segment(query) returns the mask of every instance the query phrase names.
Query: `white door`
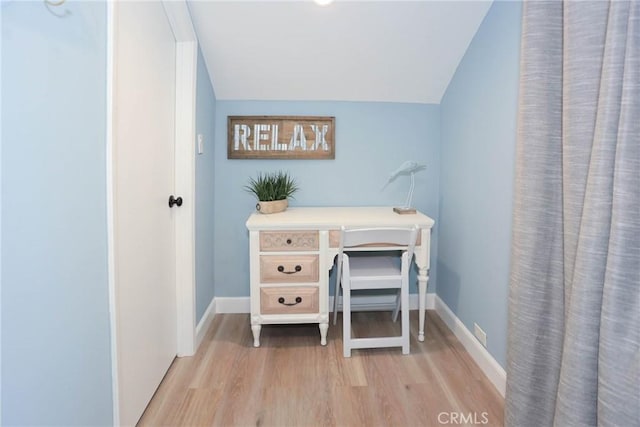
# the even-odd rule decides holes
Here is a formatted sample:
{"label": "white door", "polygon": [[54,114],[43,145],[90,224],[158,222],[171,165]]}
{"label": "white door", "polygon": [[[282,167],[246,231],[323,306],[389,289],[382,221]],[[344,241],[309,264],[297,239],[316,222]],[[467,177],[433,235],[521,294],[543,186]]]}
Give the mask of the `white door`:
{"label": "white door", "polygon": [[174,218],[177,207],[169,208],[168,199],[174,190],[175,86],[175,40],[162,4],[158,2],[118,2],[114,8],[115,37],[114,58],[113,155],[115,305],[117,376],[119,420],[121,425],[135,425],[176,355],[177,339],[175,268],[176,263]]}

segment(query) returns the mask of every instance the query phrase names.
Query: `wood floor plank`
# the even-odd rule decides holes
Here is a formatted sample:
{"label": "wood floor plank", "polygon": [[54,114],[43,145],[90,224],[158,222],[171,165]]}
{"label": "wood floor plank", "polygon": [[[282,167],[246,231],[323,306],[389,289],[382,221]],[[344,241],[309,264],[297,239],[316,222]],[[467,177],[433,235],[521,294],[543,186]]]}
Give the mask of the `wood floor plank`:
{"label": "wood floor plank", "polygon": [[[275,325],[262,327],[261,347],[254,349],[249,323],[249,316],[244,314],[225,314],[216,316],[198,352],[192,357],[176,359],[138,425],[145,426],[368,426],[441,426],[449,424],[451,414],[463,414],[491,426],[503,426],[503,399],[457,340],[435,313],[428,311],[424,343],[417,341],[417,312],[411,312],[411,355],[401,355],[401,348],[389,349],[354,350],[350,358],[343,358],[341,319],[329,329],[327,346],[320,346],[318,325]],[[366,335],[374,333],[399,334],[400,323],[390,323],[386,311],[354,314],[353,332]]]}
{"label": "wood floor plank", "polygon": [[330,401],[333,408],[336,423],[332,425],[349,426],[373,426],[382,425],[381,417],[378,408],[375,404],[375,397],[373,388],[365,386],[336,386],[332,391]]}
{"label": "wood floor plank", "polygon": [[190,388],[187,391],[179,407],[167,417],[167,425],[174,426],[182,425],[185,426],[209,426],[213,424],[214,417],[220,406],[219,404],[222,394],[222,390],[218,389],[196,389]]}
{"label": "wood floor plank", "polygon": [[[484,412],[493,414],[492,419],[499,425],[503,425],[503,409],[502,398],[494,387],[490,384],[453,333],[449,330],[439,317],[436,316],[430,324],[434,330],[433,335],[439,336],[447,345],[440,351],[434,354],[432,358],[437,367],[443,371],[457,399],[462,405],[462,412],[480,414]],[[456,363],[446,363],[451,361],[456,361]]]}

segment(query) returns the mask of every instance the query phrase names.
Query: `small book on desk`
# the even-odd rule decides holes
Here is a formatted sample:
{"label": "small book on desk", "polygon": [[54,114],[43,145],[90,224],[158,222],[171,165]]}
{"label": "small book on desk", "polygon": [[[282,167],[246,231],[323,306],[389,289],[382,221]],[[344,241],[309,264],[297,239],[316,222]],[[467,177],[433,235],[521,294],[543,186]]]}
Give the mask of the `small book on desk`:
{"label": "small book on desk", "polygon": [[395,213],[403,215],[406,214],[416,214],[416,210],[417,209],[408,207],[409,208],[403,207],[394,207],[393,210]]}

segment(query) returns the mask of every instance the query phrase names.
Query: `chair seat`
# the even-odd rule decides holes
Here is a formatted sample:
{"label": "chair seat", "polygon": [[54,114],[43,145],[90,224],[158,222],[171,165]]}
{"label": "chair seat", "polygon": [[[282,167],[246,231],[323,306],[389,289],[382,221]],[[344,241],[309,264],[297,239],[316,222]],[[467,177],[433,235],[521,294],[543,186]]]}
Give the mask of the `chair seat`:
{"label": "chair seat", "polygon": [[399,257],[383,256],[376,256],[372,255],[366,256],[354,256],[350,256],[351,278],[354,279],[363,276],[371,277],[372,276],[389,277],[391,276],[400,277],[401,273],[400,266],[397,259]]}
{"label": "chair seat", "polygon": [[402,283],[401,269],[397,257],[385,256],[353,256],[350,258],[351,272],[351,281],[350,285],[352,290],[367,289],[399,289]]}

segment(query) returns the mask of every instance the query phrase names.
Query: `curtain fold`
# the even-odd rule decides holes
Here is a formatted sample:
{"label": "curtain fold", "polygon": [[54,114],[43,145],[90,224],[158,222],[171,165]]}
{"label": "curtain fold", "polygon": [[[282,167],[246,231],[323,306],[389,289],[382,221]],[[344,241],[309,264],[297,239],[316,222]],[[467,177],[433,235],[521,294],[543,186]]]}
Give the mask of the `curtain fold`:
{"label": "curtain fold", "polygon": [[505,421],[508,426],[541,426],[640,425],[640,30],[640,4],[636,1],[534,1],[524,2],[517,157],[509,317]]}

